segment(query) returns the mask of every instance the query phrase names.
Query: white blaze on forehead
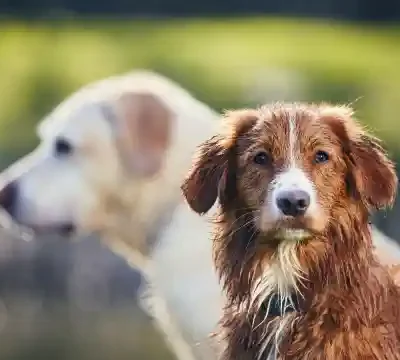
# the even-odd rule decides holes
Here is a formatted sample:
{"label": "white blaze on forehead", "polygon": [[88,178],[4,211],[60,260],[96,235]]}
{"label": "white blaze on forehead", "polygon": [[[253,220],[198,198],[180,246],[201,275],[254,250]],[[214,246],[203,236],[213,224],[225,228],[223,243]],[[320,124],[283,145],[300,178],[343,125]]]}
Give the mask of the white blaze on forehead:
{"label": "white blaze on forehead", "polygon": [[289,124],[289,166],[291,167],[295,167],[296,161],[295,151],[295,147],[297,142],[296,125],[296,118],[292,116],[290,116],[288,120]]}
{"label": "white blaze on forehead", "polygon": [[317,206],[317,201],[315,187],[313,183],[301,167],[299,160],[302,154],[296,153],[299,149],[298,144],[300,134],[297,130],[296,118],[291,115],[288,119],[289,130],[288,133],[288,150],[286,154],[287,158],[285,162],[285,167],[279,172],[271,183],[269,189],[267,203],[270,208],[269,217],[273,216],[271,220],[277,220],[282,215],[280,210],[277,206],[277,198],[282,191],[301,190],[306,192],[310,197],[310,204],[307,212],[311,213],[315,211]]}

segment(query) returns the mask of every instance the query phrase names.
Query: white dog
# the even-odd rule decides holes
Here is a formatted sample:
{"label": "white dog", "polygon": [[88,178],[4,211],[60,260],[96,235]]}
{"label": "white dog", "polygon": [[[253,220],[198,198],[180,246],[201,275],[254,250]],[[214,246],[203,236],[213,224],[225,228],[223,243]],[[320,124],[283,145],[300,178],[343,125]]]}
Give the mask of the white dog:
{"label": "white dog", "polygon": [[[41,142],[35,151],[13,165],[2,174],[4,184],[0,193],[0,203],[15,220],[38,231],[55,230],[100,233],[103,240],[112,250],[120,254],[133,266],[138,267],[147,275],[150,285],[146,302],[179,360],[200,359],[215,360],[218,351],[208,339],[208,335],[215,330],[223,304],[223,297],[212,265],[209,221],[194,214],[181,198],[180,185],[191,164],[197,145],[214,134],[216,130],[218,115],[208,107],[195,99],[178,85],[157,74],[139,71],[100,81],[83,88],[59,105],[37,128]],[[379,247],[381,260],[392,264],[400,260],[400,248],[377,231],[373,239]],[[157,240],[155,247],[146,246],[149,237]]]}

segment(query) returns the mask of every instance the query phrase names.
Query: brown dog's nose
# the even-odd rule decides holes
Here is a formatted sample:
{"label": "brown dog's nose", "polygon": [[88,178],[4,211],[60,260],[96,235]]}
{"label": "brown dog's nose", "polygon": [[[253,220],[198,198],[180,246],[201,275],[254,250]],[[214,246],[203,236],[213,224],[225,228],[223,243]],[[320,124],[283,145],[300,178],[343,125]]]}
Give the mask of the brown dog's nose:
{"label": "brown dog's nose", "polygon": [[18,189],[17,184],[16,182],[12,181],[3,186],[0,190],[0,207],[1,207],[5,210],[12,216],[14,216],[15,203],[16,203]]}
{"label": "brown dog's nose", "polygon": [[300,190],[294,190],[290,191],[283,191],[277,198],[277,205],[278,207],[284,215],[294,217],[302,215],[305,213],[310,204],[310,197],[308,193],[304,191]]}

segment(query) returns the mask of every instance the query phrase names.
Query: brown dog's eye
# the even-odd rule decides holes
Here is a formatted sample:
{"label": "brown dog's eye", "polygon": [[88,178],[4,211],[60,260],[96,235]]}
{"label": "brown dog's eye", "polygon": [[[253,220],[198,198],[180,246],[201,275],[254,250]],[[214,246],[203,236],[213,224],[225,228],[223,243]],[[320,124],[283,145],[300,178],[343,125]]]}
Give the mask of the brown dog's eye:
{"label": "brown dog's eye", "polygon": [[315,157],[314,162],[318,164],[327,162],[329,159],[329,154],[327,152],[323,151],[317,151],[315,155]]}
{"label": "brown dog's eye", "polygon": [[69,155],[71,152],[72,154],[72,147],[71,143],[67,140],[63,138],[57,138],[54,144],[54,153],[59,156],[62,155],[62,156]]}
{"label": "brown dog's eye", "polygon": [[264,151],[260,151],[254,156],[253,160],[255,164],[263,166],[268,165],[270,162],[270,158],[268,154]]}

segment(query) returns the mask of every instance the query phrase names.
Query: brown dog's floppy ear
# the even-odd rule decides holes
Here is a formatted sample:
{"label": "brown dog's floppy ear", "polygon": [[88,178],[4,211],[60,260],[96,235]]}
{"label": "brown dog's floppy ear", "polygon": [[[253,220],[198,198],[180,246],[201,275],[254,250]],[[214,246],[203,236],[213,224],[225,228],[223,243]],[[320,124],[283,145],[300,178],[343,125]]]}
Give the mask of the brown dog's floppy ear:
{"label": "brown dog's floppy ear", "polygon": [[126,93],[116,100],[115,108],[116,136],[117,146],[121,156],[124,165],[127,170],[135,174],[148,177],[157,173],[161,168],[166,155],[170,142],[171,130],[173,119],[173,114],[160,99],[150,93]]}
{"label": "brown dog's floppy ear", "polygon": [[220,136],[215,136],[206,141],[201,145],[193,163],[192,168],[182,184],[181,188],[186,199],[191,208],[196,212],[200,214],[206,213],[214,204],[218,196],[219,184],[227,166],[226,151],[222,144],[222,140]]}
{"label": "brown dog's floppy ear", "polygon": [[192,167],[181,188],[191,208],[196,212],[200,214],[206,213],[214,204],[218,197],[219,201],[223,209],[228,209],[232,203],[237,200],[237,185],[236,181],[237,169],[237,140],[257,122],[259,114],[258,111],[254,111],[246,110],[227,111],[222,118],[222,132],[206,141],[201,145],[194,161]]}
{"label": "brown dog's floppy ear", "polygon": [[342,142],[346,159],[352,178],[351,180],[363,202],[369,208],[374,208],[379,209],[393,204],[396,194],[398,181],[393,162],[388,158],[386,153],[380,144],[379,140],[366,132],[361,127],[352,117],[353,111],[347,108],[330,109],[336,112],[336,119],[331,118],[331,123]]}
{"label": "brown dog's floppy ear", "polygon": [[377,140],[369,135],[363,133],[358,141],[353,142],[351,151],[354,166],[353,169],[354,179],[359,192],[369,206],[379,209],[386,206],[392,205],[396,196],[398,179],[394,168],[394,164],[390,161],[385,152]]}

